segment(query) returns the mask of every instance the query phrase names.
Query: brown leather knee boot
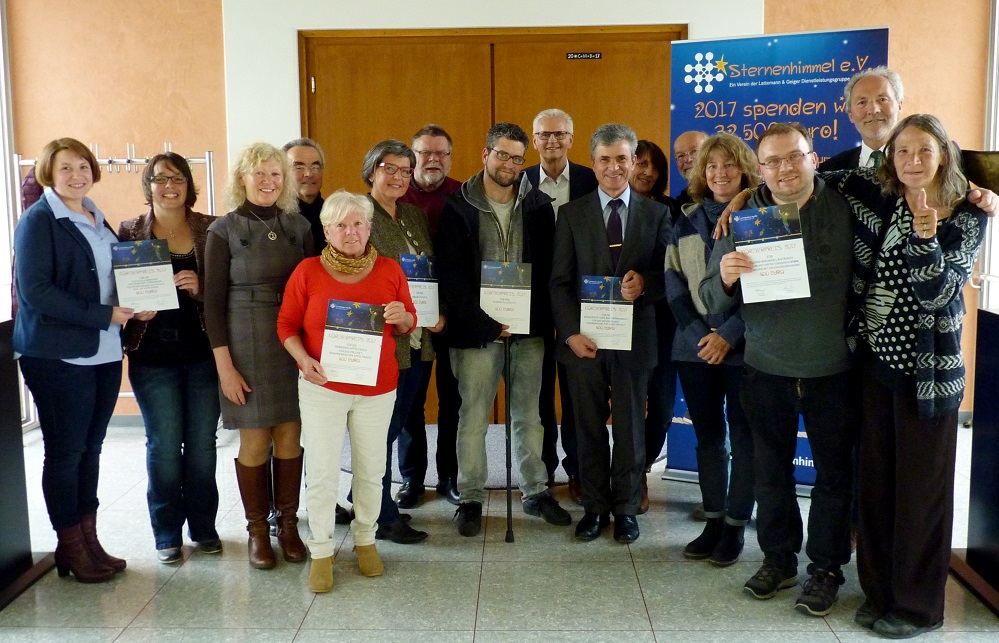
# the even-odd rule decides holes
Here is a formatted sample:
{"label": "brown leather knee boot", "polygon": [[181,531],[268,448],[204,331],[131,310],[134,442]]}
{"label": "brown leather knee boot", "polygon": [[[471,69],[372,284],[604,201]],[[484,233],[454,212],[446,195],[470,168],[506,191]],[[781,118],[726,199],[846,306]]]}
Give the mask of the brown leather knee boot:
{"label": "brown leather knee boot", "polygon": [[58,575],[65,578],[71,571],[78,582],[85,583],[98,583],[110,580],[115,575],[115,570],[95,559],[87,547],[79,524],[71,527],[57,530],[58,543],[54,554]]}
{"label": "brown leather knee boot", "polygon": [[298,531],[298,512],[303,466],[303,453],[297,457],[289,459],[273,458],[273,467],[275,507],[277,511],[278,538],[285,561],[297,563],[306,561],[307,551]]}
{"label": "brown leather knee boot", "polygon": [[126,560],[112,556],[105,551],[98,539],[96,524],[96,514],[81,515],[81,521],[80,526],[86,545],[94,559],[112,568],[117,572],[125,570],[126,566]]}
{"label": "brown leather knee boot", "polygon": [[270,542],[270,532],[267,520],[268,509],[266,477],[266,465],[250,467],[241,464],[238,460],[234,460],[237,480],[247,522],[249,564],[256,569],[271,569],[276,565],[275,555]]}

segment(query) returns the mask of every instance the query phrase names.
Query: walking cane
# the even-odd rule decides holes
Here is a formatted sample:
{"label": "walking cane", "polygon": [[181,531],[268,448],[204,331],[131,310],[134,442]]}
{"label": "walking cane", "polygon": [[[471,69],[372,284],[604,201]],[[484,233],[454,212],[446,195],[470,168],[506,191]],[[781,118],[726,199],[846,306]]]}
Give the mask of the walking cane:
{"label": "walking cane", "polygon": [[505,400],[505,439],[506,461],[506,487],[507,527],[505,540],[508,544],[514,542],[514,535],[512,525],[512,461],[511,396],[512,385],[511,378],[511,337],[504,337],[504,370]]}

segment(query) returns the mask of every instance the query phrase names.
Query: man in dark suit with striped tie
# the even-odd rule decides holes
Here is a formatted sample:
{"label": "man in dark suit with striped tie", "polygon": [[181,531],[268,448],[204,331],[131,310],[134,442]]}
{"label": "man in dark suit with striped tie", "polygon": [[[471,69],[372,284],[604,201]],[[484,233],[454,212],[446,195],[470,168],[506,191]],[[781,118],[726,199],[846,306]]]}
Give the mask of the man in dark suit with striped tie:
{"label": "man in dark suit with striped tie", "polygon": [[861,145],[844,151],[823,161],[817,168],[821,171],[845,170],[860,167],[878,167],[884,159],[884,149],[889,135],[897,123],[900,115],[904,94],[901,78],[896,72],[884,66],[878,66],[859,72],[850,79],[844,89],[844,100],[849,121],[853,123],[862,139]]}
{"label": "man in dark suit with striped tie", "polygon": [[[551,288],[553,314],[557,333],[557,359],[566,366],[576,423],[578,460],[585,514],[575,530],[578,540],[596,539],[614,514],[614,539],[625,544],[636,541],[640,535],[636,518],[640,502],[640,480],[645,474],[644,418],[648,381],[658,358],[654,302],[664,296],[664,258],[671,232],[668,208],[633,192],[627,183],[635,160],[637,138],[632,128],[619,124],[606,124],[595,130],[590,142],[591,157],[599,189],[560,208],[557,218]],[[581,332],[580,278],[584,276],[614,276],[620,279],[622,297],[634,305],[630,350],[598,349],[594,340]],[[606,427],[610,414],[609,401],[613,408],[613,452],[610,446]]]}

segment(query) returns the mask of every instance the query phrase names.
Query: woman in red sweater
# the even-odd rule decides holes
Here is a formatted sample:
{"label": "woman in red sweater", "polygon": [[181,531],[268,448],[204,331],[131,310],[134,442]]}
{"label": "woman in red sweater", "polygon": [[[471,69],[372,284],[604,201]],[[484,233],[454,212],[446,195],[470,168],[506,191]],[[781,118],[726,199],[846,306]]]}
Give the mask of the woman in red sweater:
{"label": "woman in red sweater", "polygon": [[339,469],[345,429],[351,432],[354,517],[351,527],[361,573],[366,576],[381,576],[384,568],[373,541],[379,512],[386,439],[394,404],[398,372],[393,335],[410,333],[417,321],[406,278],[397,262],[379,256],[369,242],[374,209],[369,199],[340,190],[325,201],[320,217],[328,244],[320,255],[300,262],[287,283],[278,320],[278,336],[300,368],[299,393],[303,445],[308,457],[305,498],[312,534],[307,543],[312,557],[309,586],[313,592],[328,592],[333,585],[335,507],[338,496]]}

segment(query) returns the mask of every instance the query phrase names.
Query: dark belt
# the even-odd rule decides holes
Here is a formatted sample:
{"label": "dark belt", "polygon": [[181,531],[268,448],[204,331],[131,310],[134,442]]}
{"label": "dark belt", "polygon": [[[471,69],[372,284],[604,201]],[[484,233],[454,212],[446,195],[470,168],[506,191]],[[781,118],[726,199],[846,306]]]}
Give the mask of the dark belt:
{"label": "dark belt", "polygon": [[283,292],[279,292],[266,290],[235,290],[229,292],[228,296],[229,302],[256,302],[276,304],[280,304],[283,299]]}

